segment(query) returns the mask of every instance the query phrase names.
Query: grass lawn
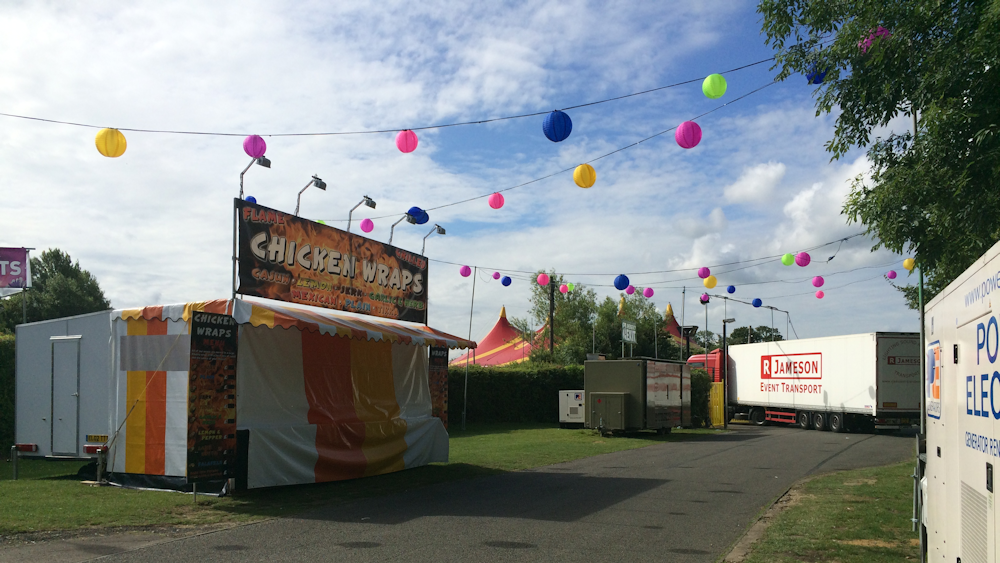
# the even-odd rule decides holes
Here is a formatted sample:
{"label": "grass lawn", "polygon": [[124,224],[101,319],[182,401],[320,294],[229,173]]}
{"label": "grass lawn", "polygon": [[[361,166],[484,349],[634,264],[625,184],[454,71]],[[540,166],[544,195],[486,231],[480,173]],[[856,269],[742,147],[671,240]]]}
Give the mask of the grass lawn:
{"label": "grass lawn", "polygon": [[813,562],[866,563],[893,562],[919,560],[919,545],[917,533],[911,531],[913,461],[896,465],[843,472],[817,478],[802,485],[800,502],[785,510],[771,522],[764,535],[754,546],[746,563],[777,563],[807,561]]}
{"label": "grass lawn", "polygon": [[642,433],[633,437],[602,438],[592,431],[559,429],[556,425],[469,425],[464,433],[455,426],[450,430],[450,463],[432,465],[385,475],[348,481],[252,490],[221,498],[200,496],[197,506],[190,495],[158,491],[141,491],[109,487],[83,486],[75,476],[82,463],[21,460],[19,464],[19,481],[11,481],[10,463],[0,463],[0,535],[55,530],[70,530],[89,527],[152,526],[160,525],[179,526],[249,521],[290,514],[319,505],[347,501],[358,498],[391,494],[431,484],[547,465],[600,454],[643,447],[662,441],[677,441],[691,435],[717,432],[712,430],[682,430],[668,436]]}

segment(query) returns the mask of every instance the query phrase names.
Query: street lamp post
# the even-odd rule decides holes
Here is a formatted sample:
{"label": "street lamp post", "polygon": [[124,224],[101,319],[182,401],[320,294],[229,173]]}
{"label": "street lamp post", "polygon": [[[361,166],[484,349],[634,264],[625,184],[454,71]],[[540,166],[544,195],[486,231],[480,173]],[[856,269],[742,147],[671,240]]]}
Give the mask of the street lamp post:
{"label": "street lamp post", "polygon": [[727,331],[727,325],[730,323],[735,322],[735,318],[728,318],[723,320],[723,331],[722,354],[723,373],[724,393],[723,401],[724,415],[724,429],[728,429],[728,422],[729,418],[728,409],[728,359],[727,350],[728,344],[726,339]]}
{"label": "street lamp post", "polygon": [[313,175],[309,183],[305,184],[307,185],[299,191],[297,199],[297,203],[294,215],[297,217],[299,214],[300,204],[301,200],[301,196],[305,190],[314,185],[318,188],[325,191],[326,189],[326,183],[320,179],[317,175]]}
{"label": "street lamp post", "polygon": [[405,219],[411,224],[417,224],[416,218],[408,213],[404,213],[402,217],[394,223],[392,225],[390,229],[390,236],[388,244],[391,244],[393,239],[395,226],[397,225]]}

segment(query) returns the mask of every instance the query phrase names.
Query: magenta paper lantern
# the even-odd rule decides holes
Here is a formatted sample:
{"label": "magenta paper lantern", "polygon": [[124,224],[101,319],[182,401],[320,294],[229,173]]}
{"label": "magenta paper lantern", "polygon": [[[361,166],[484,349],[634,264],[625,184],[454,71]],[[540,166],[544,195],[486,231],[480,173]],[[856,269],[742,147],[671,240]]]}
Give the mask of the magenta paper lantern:
{"label": "magenta paper lantern", "polygon": [[651,298],[654,294],[654,290],[651,288],[646,287],[643,291],[643,295],[647,298]]}
{"label": "magenta paper lantern", "polygon": [[815,293],[816,298],[818,299],[822,299],[825,297],[825,293],[821,290]]}
{"label": "magenta paper lantern", "polygon": [[494,272],[492,276],[494,280],[495,279],[499,279],[501,278],[501,274],[498,272]]}
{"label": "magenta paper lantern", "polygon": [[825,281],[823,277],[821,276],[817,276],[813,278],[812,283],[813,286],[818,288],[823,286]]}
{"label": "magenta paper lantern", "polygon": [[702,131],[700,127],[697,123],[690,121],[685,121],[676,128],[675,133],[675,139],[678,145],[686,149],[690,149],[698,145],[702,138]]}
{"label": "magenta paper lantern", "polygon": [[893,270],[889,270],[891,271],[887,272],[886,277],[891,280],[891,279],[895,279],[897,277],[897,273]]}
{"label": "magenta paper lantern", "polygon": [[710,269],[706,267],[702,267],[697,271],[699,278],[704,279],[710,276],[711,274]]}
{"label": "magenta paper lantern", "polygon": [[798,266],[803,267],[807,266],[810,262],[811,258],[809,254],[805,252],[801,252],[795,255],[795,262]]}
{"label": "magenta paper lantern", "polygon": [[374,228],[374,224],[372,220],[368,218],[366,218],[361,221],[360,226],[361,230],[366,233],[370,233]]}
{"label": "magenta paper lantern", "polygon": [[550,279],[548,275],[544,273],[538,275],[537,280],[536,280],[539,285],[544,286],[548,285]]}
{"label": "magenta paper lantern", "polygon": [[626,294],[631,295],[635,293],[635,287],[631,285],[630,285],[626,287],[625,292]]}
{"label": "magenta paper lantern", "polygon": [[566,284],[562,284],[559,288],[560,293],[566,294],[569,290],[568,286]]}
{"label": "magenta paper lantern", "polygon": [[464,277],[468,277],[472,274],[472,269],[468,266],[467,265],[463,265],[460,269],[460,274]]}
{"label": "magenta paper lantern", "polygon": [[699,301],[703,304],[707,304],[710,300],[710,296],[706,293],[705,293],[700,296]]}
{"label": "magenta paper lantern", "polygon": [[500,209],[504,204],[504,197],[499,193],[495,193],[490,195],[488,199],[489,206],[494,209]]}
{"label": "magenta paper lantern", "polygon": [[243,147],[247,155],[253,158],[259,158],[265,154],[266,150],[266,144],[263,138],[258,135],[251,135],[244,138]]}
{"label": "magenta paper lantern", "polygon": [[416,133],[410,130],[403,130],[398,133],[396,139],[396,145],[399,150],[404,153],[411,153],[417,148],[418,140]]}

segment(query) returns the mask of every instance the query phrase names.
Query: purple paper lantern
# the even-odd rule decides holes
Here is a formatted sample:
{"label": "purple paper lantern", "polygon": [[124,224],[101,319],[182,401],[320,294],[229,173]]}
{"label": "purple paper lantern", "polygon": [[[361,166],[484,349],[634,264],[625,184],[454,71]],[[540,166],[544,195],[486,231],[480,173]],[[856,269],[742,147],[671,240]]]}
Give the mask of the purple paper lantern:
{"label": "purple paper lantern", "polygon": [[539,274],[536,280],[538,284],[542,286],[546,286],[550,282],[550,278],[547,274],[543,273]]}
{"label": "purple paper lantern", "polygon": [[250,135],[245,138],[243,142],[243,148],[247,155],[255,159],[263,156],[266,151],[266,144],[263,138],[258,135]]}
{"label": "purple paper lantern", "polygon": [[710,269],[706,267],[701,267],[697,272],[699,278],[704,279],[710,276],[711,274]]}
{"label": "purple paper lantern", "polygon": [[654,289],[646,287],[643,291],[643,295],[644,297],[649,298],[653,297],[654,293]]}
{"label": "purple paper lantern", "polygon": [[803,267],[807,266],[810,263],[811,259],[810,255],[806,252],[801,252],[795,255],[795,262],[798,266]]}
{"label": "purple paper lantern", "polygon": [[817,288],[822,287],[825,281],[823,277],[821,276],[815,276],[812,281],[812,285]]}
{"label": "purple paper lantern", "polygon": [[463,265],[460,269],[460,274],[464,277],[468,277],[472,274],[472,269],[468,266],[467,265]]}
{"label": "purple paper lantern", "polygon": [[891,271],[887,272],[886,277],[891,280],[897,278],[897,273],[893,270],[889,270]]}
{"label": "purple paper lantern", "polygon": [[628,285],[625,290],[626,294],[630,295],[634,294],[635,290],[634,286],[630,285]]}
{"label": "purple paper lantern", "polygon": [[366,218],[361,221],[360,226],[361,230],[366,233],[370,233],[374,228],[374,224],[372,220],[368,218]]}
{"label": "purple paper lantern", "polygon": [[417,148],[418,140],[416,133],[410,130],[403,130],[398,133],[396,139],[396,145],[399,150],[404,153],[411,153]]}
{"label": "purple paper lantern", "polygon": [[699,299],[700,303],[705,304],[707,304],[710,300],[710,296],[706,293],[705,293],[701,295]]}
{"label": "purple paper lantern", "polygon": [[702,131],[699,125],[692,121],[685,121],[676,128],[675,133],[675,139],[678,145],[686,149],[690,149],[698,145],[702,138]]}
{"label": "purple paper lantern", "polygon": [[492,276],[494,280],[502,278],[501,277],[501,274],[498,272],[494,272]]}

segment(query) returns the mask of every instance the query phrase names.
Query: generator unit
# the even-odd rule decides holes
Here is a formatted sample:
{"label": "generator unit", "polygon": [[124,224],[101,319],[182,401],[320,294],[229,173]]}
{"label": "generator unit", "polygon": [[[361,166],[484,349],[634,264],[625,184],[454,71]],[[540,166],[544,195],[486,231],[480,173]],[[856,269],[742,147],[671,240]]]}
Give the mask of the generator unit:
{"label": "generator unit", "polygon": [[584,390],[559,390],[559,417],[560,427],[565,428],[580,428],[584,427],[585,419],[585,409]]}
{"label": "generator unit", "polygon": [[690,369],[685,362],[677,360],[661,360],[645,358],[585,361],[584,390],[586,420],[584,426],[606,432],[651,429],[664,433],[675,427],[689,427],[691,423],[691,396]]}

